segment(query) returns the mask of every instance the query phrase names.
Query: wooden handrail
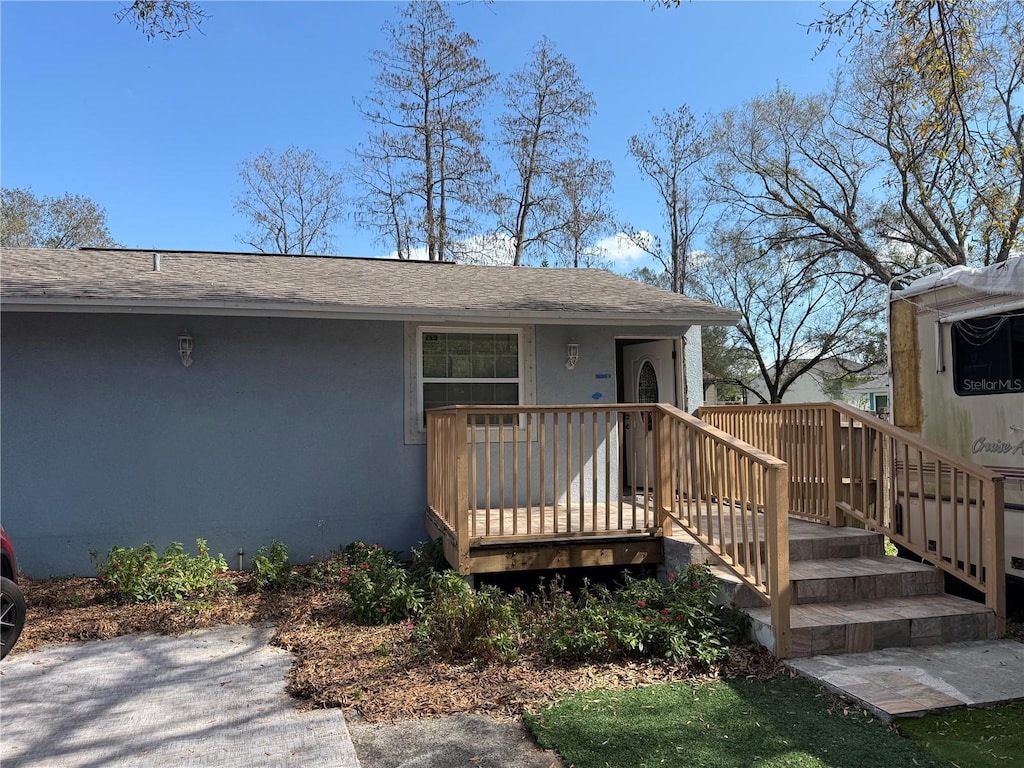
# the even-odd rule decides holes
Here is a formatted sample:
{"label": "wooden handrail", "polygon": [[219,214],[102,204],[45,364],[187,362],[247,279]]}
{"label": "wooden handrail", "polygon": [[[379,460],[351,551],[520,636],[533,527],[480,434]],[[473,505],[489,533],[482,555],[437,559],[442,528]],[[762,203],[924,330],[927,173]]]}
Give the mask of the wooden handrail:
{"label": "wooden handrail", "polygon": [[[791,513],[838,525],[854,522],[883,533],[901,546],[984,594],[986,604],[995,611],[998,634],[1005,630],[1005,573],[1003,476],[877,418],[874,414],[837,403],[703,407],[700,417],[790,461]],[[822,471],[801,472],[796,466],[823,467]],[[799,430],[804,429],[803,440],[788,439]],[[827,498],[824,507],[814,501]],[[821,441],[806,438],[821,435]]]}
{"label": "wooden handrail", "polygon": [[898,438],[912,447],[928,453],[946,463],[968,471],[975,476],[994,481],[1002,480],[1003,476],[984,466],[964,458],[941,447],[929,443],[916,434],[895,426],[879,418],[870,412],[857,409],[842,403],[830,403],[833,409],[853,420],[866,421],[872,429]]}
{"label": "wooden handrail", "polygon": [[666,511],[677,524],[719,558],[719,562],[770,604],[776,655],[786,658],[790,652],[790,613],[791,591],[788,548],[789,468],[786,462],[747,442],[676,408],[662,404],[657,409],[668,418],[669,437],[666,444],[672,455],[672,485],[676,490]]}
{"label": "wooden handrail", "polygon": [[929,443],[918,435],[884,421],[871,412],[858,409],[843,403],[830,402],[800,404],[701,406],[697,415],[711,425],[717,422],[710,417],[728,413],[782,413],[805,410],[809,408],[819,408],[834,411],[856,421],[866,422],[879,431],[897,436],[913,447],[930,453],[939,457],[945,462],[962,467],[968,468],[975,474],[992,480],[1001,479],[1001,475],[983,466],[970,461],[941,447]]}

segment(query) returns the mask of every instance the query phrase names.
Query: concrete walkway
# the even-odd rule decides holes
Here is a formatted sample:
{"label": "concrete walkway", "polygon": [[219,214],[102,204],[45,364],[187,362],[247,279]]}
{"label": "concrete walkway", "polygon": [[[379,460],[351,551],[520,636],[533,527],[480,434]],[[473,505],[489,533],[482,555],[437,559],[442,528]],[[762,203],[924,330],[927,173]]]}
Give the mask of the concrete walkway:
{"label": "concrete walkway", "polygon": [[960,706],[984,706],[1024,699],[1024,644],[1007,640],[966,642],[922,647],[899,647],[857,654],[825,655],[789,660],[786,665],[800,674],[859,704],[887,723],[895,717],[917,716]]}
{"label": "concrete walkway", "polygon": [[97,768],[101,766],[145,766],[149,768],[287,766],[318,768],[358,768],[359,763],[341,710],[300,711],[285,690],[285,679],[293,660],[291,653],[268,645],[273,629],[226,625],[180,637],[134,635],[103,641],[47,646],[37,651],[11,655],[0,667],[0,762],[5,768],[30,767]]}

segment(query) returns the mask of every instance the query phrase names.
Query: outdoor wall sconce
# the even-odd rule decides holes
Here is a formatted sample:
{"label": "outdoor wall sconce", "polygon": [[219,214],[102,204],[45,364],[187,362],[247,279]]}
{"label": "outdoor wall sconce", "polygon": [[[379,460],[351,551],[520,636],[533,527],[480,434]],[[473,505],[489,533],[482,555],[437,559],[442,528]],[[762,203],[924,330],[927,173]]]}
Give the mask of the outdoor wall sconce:
{"label": "outdoor wall sconce", "polygon": [[193,347],[194,345],[193,338],[186,328],[177,336],[177,346],[179,357],[183,366],[187,368],[191,366],[193,362]]}
{"label": "outdoor wall sconce", "polygon": [[566,368],[569,370],[573,370],[578,362],[579,354],[579,344],[571,342],[567,344],[567,353]]}

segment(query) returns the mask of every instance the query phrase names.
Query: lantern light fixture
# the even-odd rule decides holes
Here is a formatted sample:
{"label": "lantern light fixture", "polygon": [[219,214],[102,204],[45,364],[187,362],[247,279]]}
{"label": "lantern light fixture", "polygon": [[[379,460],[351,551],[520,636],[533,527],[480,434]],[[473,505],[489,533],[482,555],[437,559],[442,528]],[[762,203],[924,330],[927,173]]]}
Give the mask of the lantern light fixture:
{"label": "lantern light fixture", "polygon": [[567,353],[566,368],[569,370],[573,370],[578,362],[579,354],[579,344],[574,342],[567,343]]}
{"label": "lantern light fixture", "polygon": [[177,336],[177,348],[179,357],[181,362],[184,367],[190,367],[193,363],[193,357],[194,341],[192,336],[186,328]]}

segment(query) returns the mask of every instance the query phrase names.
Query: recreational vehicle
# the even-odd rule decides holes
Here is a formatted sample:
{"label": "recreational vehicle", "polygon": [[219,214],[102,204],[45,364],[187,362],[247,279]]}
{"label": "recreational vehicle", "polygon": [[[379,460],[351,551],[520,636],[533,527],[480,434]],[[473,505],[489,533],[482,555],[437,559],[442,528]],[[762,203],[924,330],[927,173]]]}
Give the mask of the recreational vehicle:
{"label": "recreational vehicle", "polygon": [[[895,425],[919,434],[927,441],[1003,475],[1005,568],[1009,581],[1024,583],[1024,258],[1014,257],[1002,263],[982,268],[953,267],[917,279],[890,294],[889,324],[892,418]],[[903,514],[913,514],[916,498],[941,498],[941,505],[973,507],[970,489],[948,487],[934,466],[916,469],[921,482],[906,494]],[[942,531],[934,520],[925,522],[938,532],[936,539],[946,542],[942,558],[962,560],[971,540],[955,531]]]}

